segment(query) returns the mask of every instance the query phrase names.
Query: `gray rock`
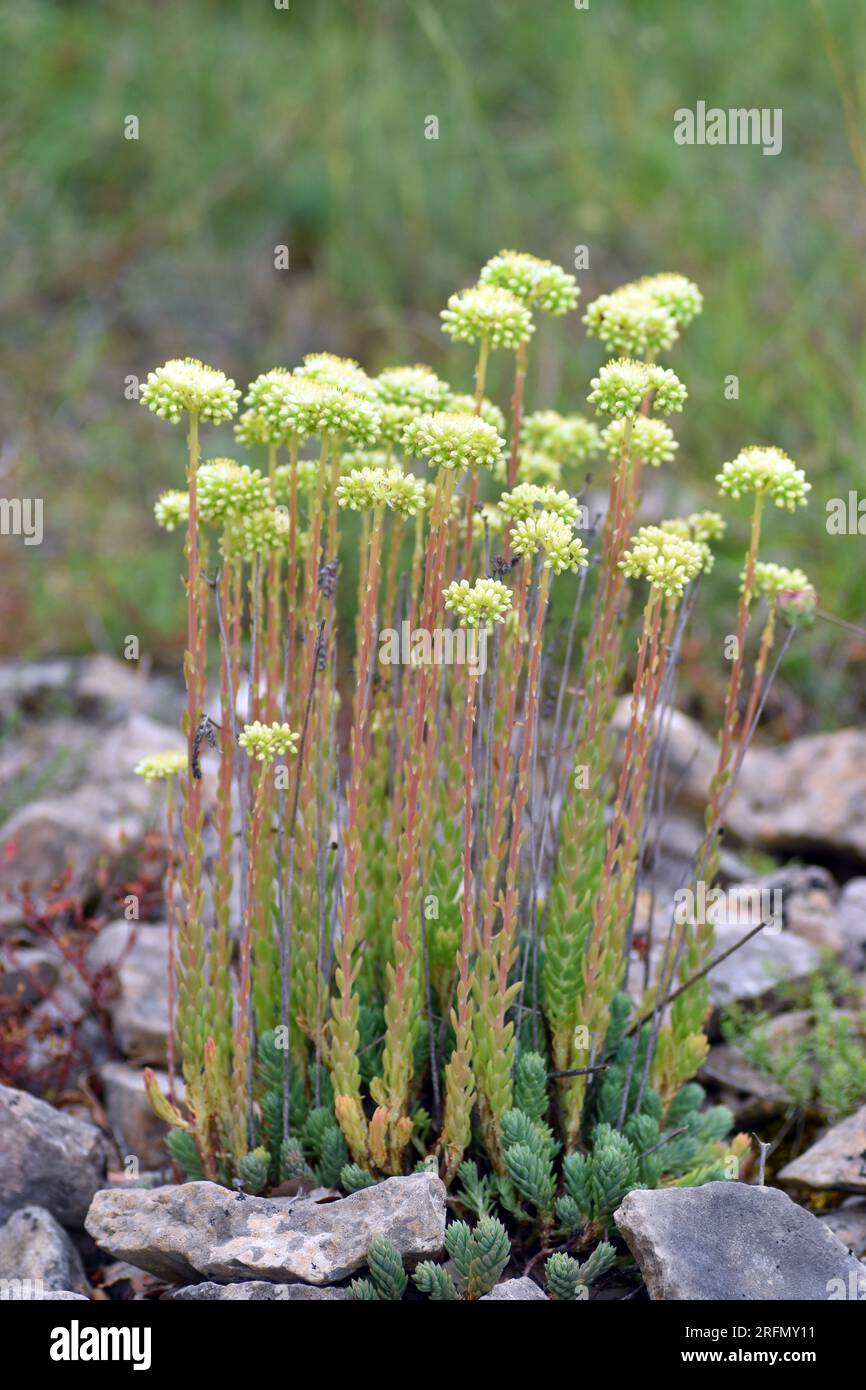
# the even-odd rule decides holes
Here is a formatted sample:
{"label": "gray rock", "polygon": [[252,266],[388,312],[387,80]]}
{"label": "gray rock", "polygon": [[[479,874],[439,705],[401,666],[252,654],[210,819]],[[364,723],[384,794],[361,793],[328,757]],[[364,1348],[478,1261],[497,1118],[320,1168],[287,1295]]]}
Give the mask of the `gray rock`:
{"label": "gray rock", "polygon": [[0,1012],[16,1012],[30,1009],[41,1000],[46,998],[59,981],[61,961],[59,954],[54,955],[47,951],[24,946],[18,949],[5,960],[0,958]]}
{"label": "gray rock", "polygon": [[[169,1126],[155,1115],[146,1096],[143,1072],[124,1063],[108,1062],[100,1070],[104,1093],[105,1110],[121,1157],[134,1156],[138,1161],[139,1169],[149,1170],[168,1167],[169,1161],[164,1142]],[[155,1075],[163,1094],[168,1094],[169,1083],[168,1074],[157,1071]],[[184,1088],[181,1078],[175,1078],[175,1093],[178,1100],[183,1100]]]}
{"label": "gray rock", "polygon": [[57,1110],[25,1092],[0,1085],[0,1219],[5,1220],[19,1208],[37,1204],[47,1209],[63,1225],[69,1228],[81,1227],[94,1194],[105,1183],[107,1148],[105,1138],[95,1126]]}
{"label": "gray rock", "polygon": [[733,1182],[713,1182],[699,1187],[631,1191],[613,1217],[641,1270],[651,1299],[671,1301],[821,1301],[840,1297],[839,1288],[857,1287],[866,1272],[825,1225],[779,1190]]}
{"label": "gray rock", "polygon": [[393,1178],[335,1202],[320,1204],[308,1201],[281,1209],[266,1199],[238,1196],[213,1183],[199,1182],[153,1189],[103,1190],[95,1195],[85,1225],[95,1242],[114,1256],[173,1282],[193,1282],[197,1277],[231,1283],[243,1278],[322,1285],[342,1281],[365,1264],[368,1246],[374,1235],[388,1236],[409,1263],[440,1253],[444,1242],[446,1197],[444,1185],[432,1174]]}
{"label": "gray rock", "polygon": [[[723,1007],[734,1001],[744,1001],[762,998],[780,984],[804,979],[819,967],[821,955],[819,949],[806,940],[784,930],[774,934],[762,930],[712,970],[709,977],[710,1001],[716,1007]],[[742,939],[748,930],[748,926],[719,925],[716,929],[714,955],[720,954]]]}
{"label": "gray rock", "polygon": [[106,1001],[118,1043],[126,1056],[137,1063],[165,1067],[167,1060],[168,1025],[168,927],[163,924],[141,924],[120,919],[104,926],[86,954],[88,966],[93,969],[111,965],[117,972],[117,989]]}
{"label": "gray rock", "polygon": [[866,1104],[856,1112],[824,1133],[810,1148],[786,1165],[778,1175],[781,1182],[815,1190],[831,1190],[866,1193]]}
{"label": "gray rock", "polygon": [[866,967],[866,877],[858,877],[846,883],[839,899],[837,911],[843,942],[842,960],[851,970],[860,971]]}
{"label": "gray rock", "polygon": [[87,1296],[91,1291],[79,1254],[69,1237],[50,1212],[39,1206],[27,1206],[16,1211],[0,1229],[0,1282],[11,1280],[34,1282],[46,1290],[69,1290]]}
{"label": "gray rock", "polygon": [[209,1282],[182,1287],[164,1294],[160,1301],[353,1301],[350,1289],[322,1287],[303,1284],[277,1284],[259,1280],[253,1280],[238,1283],[224,1284]]}
{"label": "gray rock", "polygon": [[521,1277],[502,1281],[488,1294],[483,1296],[479,1301],[549,1301],[540,1286],[528,1277]]}
{"label": "gray rock", "polygon": [[777,748],[751,748],[744,761],[741,778],[728,815],[728,827],[745,842],[774,851],[805,853],[818,849],[866,861],[866,731],[855,728],[798,738]]}
{"label": "gray rock", "polygon": [[866,1254],[866,1199],[849,1198],[838,1208],[830,1212],[822,1213],[818,1219],[829,1228],[853,1255],[862,1260]]}
{"label": "gray rock", "polygon": [[[87,897],[97,886],[97,870],[102,864],[118,870],[125,860],[131,864],[147,827],[161,819],[157,794],[132,772],[137,761],[151,751],[183,747],[179,730],[132,712],[105,729],[63,719],[52,756],[51,735],[37,741],[43,752],[36,757],[51,758],[44,779],[47,788],[36,798],[19,807],[4,824],[0,836],[0,889],[14,898],[25,880],[36,897],[48,892],[55,881],[70,870],[69,889]],[[16,781],[27,781],[27,762],[16,768]],[[57,776],[51,771],[58,760],[62,766]]]}

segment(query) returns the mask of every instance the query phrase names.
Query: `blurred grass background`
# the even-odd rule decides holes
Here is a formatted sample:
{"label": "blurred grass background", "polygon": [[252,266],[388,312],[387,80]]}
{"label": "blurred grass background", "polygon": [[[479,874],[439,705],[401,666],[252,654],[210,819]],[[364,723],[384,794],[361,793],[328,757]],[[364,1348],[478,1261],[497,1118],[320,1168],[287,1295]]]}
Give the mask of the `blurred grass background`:
{"label": "blurred grass background", "polygon": [[[286,11],[265,0],[79,0],[0,7],[0,45],[6,69],[0,144],[2,167],[2,485],[13,494],[44,497],[46,540],[40,549],[5,540],[0,549],[0,639],[7,654],[122,648],[123,635],[136,632],[149,659],[177,667],[183,643],[179,551],[152,523],[154,495],[182,481],[183,437],[124,398],[124,381],[175,355],[199,355],[245,383],[259,371],[322,348],[358,356],[371,371],[388,362],[426,360],[469,390],[473,351],[450,346],[439,331],[438,312],[451,290],[474,282],[481,263],[502,247],[519,247],[571,266],[576,245],[589,246],[590,268],[579,275],[584,302],[638,274],[674,268],[697,280],[706,309],[669,358],[692,396],[676,426],[682,449],[668,481],[677,504],[712,504],[716,468],[746,442],[777,442],[806,467],[815,488],[807,514],[772,513],[764,556],[806,567],[827,609],[861,625],[866,617],[862,537],[827,537],[825,499],[864,487],[864,324],[866,40],[861,6],[848,0],[735,0],[711,6],[664,0],[593,0],[584,12],[567,0],[357,0],[292,0]],[[857,635],[822,622],[788,659],[794,724],[834,725],[859,711],[866,645]],[[580,410],[603,351],[574,316],[541,326],[533,348],[528,403]],[[673,143],[673,111],[701,100],[718,107],[782,107],[785,146],[775,159],[755,147],[680,147]],[[745,515],[708,584],[712,623],[730,632]],[[511,362],[496,356],[491,391],[506,406]],[[231,432],[209,432],[208,453],[232,452]],[[274,246],[289,245],[291,271],[274,270]],[[689,657],[699,683],[703,637],[699,630]],[[739,376],[740,400],[724,399],[724,378]],[[139,117],[140,139],[123,139],[126,116]],[[439,140],[424,139],[426,116],[439,117]]]}

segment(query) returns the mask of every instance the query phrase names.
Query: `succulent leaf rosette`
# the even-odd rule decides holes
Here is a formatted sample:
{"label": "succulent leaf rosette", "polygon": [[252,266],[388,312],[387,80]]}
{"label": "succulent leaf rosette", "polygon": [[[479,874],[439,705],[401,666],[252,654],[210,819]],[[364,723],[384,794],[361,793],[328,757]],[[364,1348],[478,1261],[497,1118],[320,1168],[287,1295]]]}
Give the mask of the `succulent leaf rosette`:
{"label": "succulent leaf rosette", "polygon": [[220,371],[192,358],[170,360],[149,374],[140,394],[141,403],[161,418],[177,424],[185,411],[215,423],[231,418],[236,412],[240,392],[233,381]]}
{"label": "succulent leaf rosette", "polygon": [[451,470],[458,470],[483,467],[492,470],[502,457],[505,442],[495,428],[479,417],[444,412],[437,414],[424,414],[409,424],[404,433],[402,443],[407,453],[425,458],[429,465]]}
{"label": "succulent leaf rosette", "polygon": [[644,579],[668,597],[679,597],[688,583],[703,571],[706,561],[706,548],[689,539],[658,526],[645,526],[638,530],[630,546],[624,553],[618,565],[627,577]]}
{"label": "succulent leaf rosette", "polygon": [[534,331],[531,313],[522,301],[506,290],[489,285],[481,285],[451,294],[446,309],[441,312],[443,331],[455,341],[471,343],[485,341],[490,347],[514,350],[531,337]]}
{"label": "succulent leaf rosette", "polygon": [[[633,419],[631,445],[633,455],[649,466],[658,467],[673,460],[678,444],[670,427],[663,421],[639,414]],[[609,457],[614,460],[619,457],[623,447],[626,428],[626,418],[612,420],[602,433],[601,438]]]}
{"label": "succulent leaf rosette", "polygon": [[576,306],[580,291],[575,277],[550,261],[538,258],[530,254],[511,251],[502,251],[488,261],[481,271],[480,283],[506,290],[530,309],[535,307],[552,316],[562,316]]}
{"label": "succulent leaf rosette", "polygon": [[811,486],[805,479],[805,473],[780,449],[773,447],[750,446],[742,450],[733,461],[725,463],[716,478],[720,491],[736,499],[749,492],[769,498],[779,507],[793,512],[798,505],[805,505]]}
{"label": "succulent leaf rosette", "polygon": [[297,755],[299,734],[293,731],[287,723],[274,722],[268,725],[257,720],[249,724],[245,725],[238,739],[239,746],[245,751],[250,759],[269,766],[277,756]]}
{"label": "succulent leaf rosette", "polygon": [[453,581],[443,592],[446,610],[456,612],[460,626],[471,628],[486,628],[495,623],[502,623],[512,607],[512,593],[502,581],[483,577],[472,584],[467,580]]}
{"label": "succulent leaf rosette", "polygon": [[541,552],[544,556],[543,567],[558,575],[567,570],[574,572],[588,564],[588,551],[580,539],[574,535],[572,525],[554,512],[544,511],[522,518],[516,522],[511,532],[511,548],[516,555],[527,557]]}
{"label": "succulent leaf rosette", "polygon": [[664,415],[682,411],[687,395],[686,388],[673,371],[629,358],[620,358],[607,363],[592,380],[592,390],[588,398],[589,403],[595,404],[597,414],[606,414],[615,419],[635,417],[646,397],[652,393],[652,409]]}

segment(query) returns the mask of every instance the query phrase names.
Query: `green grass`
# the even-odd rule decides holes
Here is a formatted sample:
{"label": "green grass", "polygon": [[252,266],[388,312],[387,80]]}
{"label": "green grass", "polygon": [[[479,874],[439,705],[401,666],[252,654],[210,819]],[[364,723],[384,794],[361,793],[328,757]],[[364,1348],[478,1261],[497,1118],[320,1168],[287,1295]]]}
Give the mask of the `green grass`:
{"label": "green grass", "polygon": [[[202,355],[245,382],[258,371],[321,346],[359,356],[372,370],[390,360],[427,360],[468,386],[472,351],[448,348],[437,318],[449,291],[474,280],[480,263],[502,246],[522,247],[571,265],[575,244],[589,245],[591,269],[580,276],[584,300],[640,273],[677,268],[702,285],[707,308],[670,360],[691,388],[671,497],[708,504],[717,467],[745,442],[777,442],[806,467],[815,487],[809,513],[769,524],[766,556],[807,567],[827,608],[862,623],[866,607],[858,539],[826,537],[824,501],[864,485],[862,270],[866,207],[857,168],[865,101],[864,27],[849,0],[732,0],[717,6],[596,0],[583,12],[564,0],[529,7],[524,0],[383,0],[363,6],[294,0],[287,12],[265,3],[32,2],[0,14],[0,39],[9,69],[0,139],[4,169],[2,407],[12,426],[8,456],[14,486],[45,498],[46,545],[24,553],[26,592],[5,643],[15,649],[117,648],[130,631],[155,660],[176,661],[183,639],[177,564],[150,520],[153,495],[181,479],[182,440],[123,397],[124,379],[176,354]],[[676,147],[672,112],[701,98],[711,105],[782,107],[785,148],[773,159],[750,147]],[[582,410],[589,377],[604,356],[574,317],[539,330],[530,381],[531,402]],[[822,723],[849,717],[855,707],[842,679],[846,660],[863,660],[864,644],[823,623],[789,660],[798,699]],[[733,613],[739,533],[707,586],[721,624]],[[273,270],[273,247],[289,244],[292,271]],[[122,139],[127,114],[140,117],[140,140]],[[504,363],[494,362],[493,386],[507,403]],[[727,374],[739,375],[740,400],[723,399]],[[424,140],[424,118],[439,117],[440,140]],[[231,449],[225,430],[207,449]]]}

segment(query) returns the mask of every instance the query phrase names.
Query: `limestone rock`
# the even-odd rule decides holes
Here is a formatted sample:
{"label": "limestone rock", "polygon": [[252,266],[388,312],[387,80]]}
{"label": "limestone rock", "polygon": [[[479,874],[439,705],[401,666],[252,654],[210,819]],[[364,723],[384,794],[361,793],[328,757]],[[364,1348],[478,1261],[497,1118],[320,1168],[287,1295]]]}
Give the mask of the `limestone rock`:
{"label": "limestone rock", "polygon": [[26,1206],[15,1211],[0,1229],[0,1282],[24,1281],[46,1291],[69,1290],[88,1297],[90,1289],[79,1254],[69,1237],[49,1211],[39,1206]]}
{"label": "limestone rock", "polygon": [[650,1299],[672,1301],[826,1301],[861,1279],[866,1272],[825,1225],[779,1190],[731,1181],[709,1183],[699,1187],[631,1191],[613,1217],[643,1273]]}
{"label": "limestone rock", "polygon": [[786,1165],[778,1175],[781,1182],[817,1190],[835,1190],[866,1194],[866,1104],[855,1113],[826,1131],[810,1148]]}
{"label": "limestone rock", "polygon": [[105,1190],[96,1193],[85,1226],[96,1243],[113,1255],[174,1283],[204,1278],[227,1283],[249,1278],[323,1285],[342,1281],[365,1264],[368,1247],[374,1235],[387,1236],[409,1263],[440,1254],[444,1241],[446,1197],[444,1185],[434,1174],[392,1178],[332,1203],[305,1201],[283,1209],[263,1198],[243,1197],[207,1181],[151,1189]]}
{"label": "limestone rock", "polygon": [[549,1301],[540,1286],[528,1277],[520,1277],[503,1281],[496,1285],[492,1291],[478,1301]]}
{"label": "limestone rock", "polygon": [[66,1114],[23,1091],[0,1086],[0,1219],[5,1220],[18,1209],[35,1203],[47,1209],[64,1227],[81,1227],[94,1194],[105,1183],[107,1146],[104,1136],[94,1125]]}

